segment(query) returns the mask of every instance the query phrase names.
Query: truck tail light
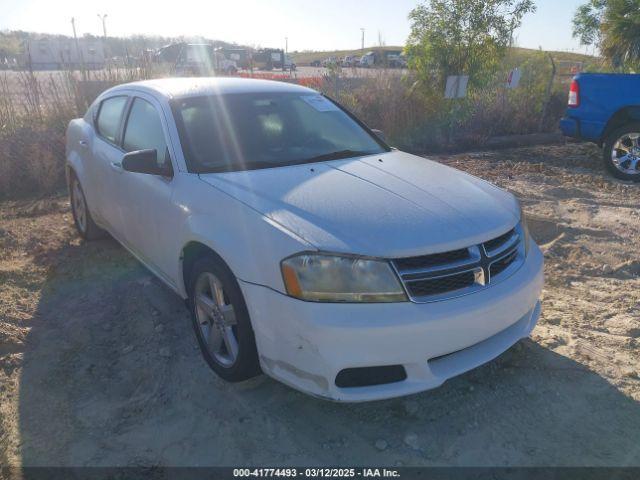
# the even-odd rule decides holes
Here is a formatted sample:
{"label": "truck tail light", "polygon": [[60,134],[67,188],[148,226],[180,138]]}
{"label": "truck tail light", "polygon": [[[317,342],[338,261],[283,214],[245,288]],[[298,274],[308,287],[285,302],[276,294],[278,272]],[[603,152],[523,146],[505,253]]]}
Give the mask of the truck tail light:
{"label": "truck tail light", "polygon": [[568,106],[574,108],[579,107],[580,103],[580,89],[578,81],[574,79],[571,84],[569,93]]}

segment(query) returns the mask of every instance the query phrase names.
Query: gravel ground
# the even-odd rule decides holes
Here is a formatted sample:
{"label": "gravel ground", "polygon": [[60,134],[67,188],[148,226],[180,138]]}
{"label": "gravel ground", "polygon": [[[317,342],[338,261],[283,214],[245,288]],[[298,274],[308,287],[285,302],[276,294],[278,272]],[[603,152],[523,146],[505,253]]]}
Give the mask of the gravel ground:
{"label": "gravel ground", "polygon": [[530,217],[532,233],[545,252],[547,280],[541,322],[532,335],[489,364],[450,381],[439,389],[400,399],[364,404],[334,404],[303,395],[264,376],[232,386],[216,378],[202,361],[184,304],[112,240],[84,243],[73,232],[68,203],[64,197],[0,204],[0,465],[122,466],[127,465],[426,465],[518,466],[527,465],[640,465],[640,253],[638,249],[640,186],[616,182],[603,171],[594,146],[566,145],[436,157],[443,162],[493,181],[519,195]]}

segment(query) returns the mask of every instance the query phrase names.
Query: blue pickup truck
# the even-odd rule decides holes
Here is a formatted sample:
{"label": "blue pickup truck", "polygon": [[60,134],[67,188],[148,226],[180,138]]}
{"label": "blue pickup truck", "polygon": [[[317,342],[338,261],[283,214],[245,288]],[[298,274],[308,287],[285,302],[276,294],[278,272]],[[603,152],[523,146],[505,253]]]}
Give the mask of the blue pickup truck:
{"label": "blue pickup truck", "polygon": [[573,79],[570,89],[568,108],[565,116],[561,121],[560,126],[564,135],[596,143],[603,147],[603,159],[608,170],[617,178],[639,182],[640,178],[640,75],[608,74],[579,74]]}

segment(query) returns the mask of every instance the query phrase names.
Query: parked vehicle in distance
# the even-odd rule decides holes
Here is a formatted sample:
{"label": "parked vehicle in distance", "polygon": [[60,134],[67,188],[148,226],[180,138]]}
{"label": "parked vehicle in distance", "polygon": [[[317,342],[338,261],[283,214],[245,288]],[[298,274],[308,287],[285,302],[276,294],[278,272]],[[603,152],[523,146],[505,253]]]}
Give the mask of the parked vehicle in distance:
{"label": "parked vehicle in distance", "polygon": [[296,64],[293,61],[291,57],[287,54],[285,54],[284,57],[284,69],[287,70],[291,71],[295,71],[297,68]]}
{"label": "parked vehicle in distance", "polygon": [[326,68],[332,68],[338,66],[340,63],[338,59],[334,57],[330,57],[325,59],[322,61],[322,66]]}
{"label": "parked vehicle in distance", "polygon": [[276,53],[276,52],[272,53],[273,62],[273,66],[275,69],[290,70],[295,70],[296,68],[295,64],[289,55],[284,53],[284,51],[281,51]]}
{"label": "parked vehicle in distance", "polygon": [[365,68],[369,68],[374,66],[376,62],[376,57],[375,52],[368,52],[360,58],[359,62],[359,66]]}
{"label": "parked vehicle in distance", "polygon": [[152,80],[116,86],[99,95],[83,117],[71,121],[67,130],[66,166],[74,222],[81,236],[92,240],[107,231],[188,303],[196,336],[205,360],[216,373],[228,381],[241,381],[263,372],[295,388],[320,397],[340,401],[361,401],[388,398],[435,388],[448,379],[487,362],[530,333],[539,319],[544,257],[528,233],[526,220],[515,196],[480,179],[438,163],[391,148],[353,115],[316,91],[292,84],[250,79],[214,78]]}
{"label": "parked vehicle in distance", "polygon": [[342,62],[342,66],[348,68],[357,66],[359,63],[359,58],[355,56],[349,55],[348,55],[343,58]]}
{"label": "parked vehicle in distance", "polygon": [[564,135],[596,143],[603,148],[603,158],[606,168],[617,178],[636,182],[640,181],[640,74],[593,74],[581,73],[574,78],[571,84],[567,110],[565,116],[559,124]]}
{"label": "parked vehicle in distance", "polygon": [[155,60],[160,63],[166,63],[171,64],[173,73],[180,76],[187,75],[210,76],[216,74],[224,74],[228,75],[236,73],[237,69],[237,65],[235,61],[226,58],[222,52],[214,48],[212,44],[188,44],[183,42],[166,46],[159,49],[155,56]]}
{"label": "parked vehicle in distance", "polygon": [[407,66],[406,58],[402,55],[396,54],[389,54],[386,59],[389,67],[392,68],[406,68]]}
{"label": "parked vehicle in distance", "polygon": [[251,65],[251,54],[249,50],[244,48],[239,48],[223,47],[215,50],[222,54],[225,58],[231,61],[235,62],[237,68],[242,69],[249,69]]}
{"label": "parked vehicle in distance", "polygon": [[262,70],[282,69],[286,68],[286,56],[284,50],[281,49],[265,48],[254,52],[251,59],[252,67]]}
{"label": "parked vehicle in distance", "polygon": [[359,66],[366,68],[378,67],[389,68],[406,68],[406,60],[401,51],[395,50],[379,49],[379,48],[368,52],[359,59]]}
{"label": "parked vehicle in distance", "polygon": [[310,66],[313,67],[320,67],[322,66],[322,62],[319,60],[314,60],[310,62]]}

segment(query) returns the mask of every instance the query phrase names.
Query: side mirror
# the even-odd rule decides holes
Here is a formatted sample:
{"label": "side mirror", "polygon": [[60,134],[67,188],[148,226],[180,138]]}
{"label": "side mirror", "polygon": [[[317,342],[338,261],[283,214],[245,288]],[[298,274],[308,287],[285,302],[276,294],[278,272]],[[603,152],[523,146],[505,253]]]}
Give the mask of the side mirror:
{"label": "side mirror", "polygon": [[168,166],[158,166],[157,152],[154,148],[145,150],[132,151],[124,155],[122,162],[122,166],[123,170],[131,172],[164,176],[165,177],[173,177],[173,171],[169,162]]}
{"label": "side mirror", "polygon": [[378,137],[386,143],[386,137],[383,131],[382,131],[378,129],[371,129],[372,132]]}

